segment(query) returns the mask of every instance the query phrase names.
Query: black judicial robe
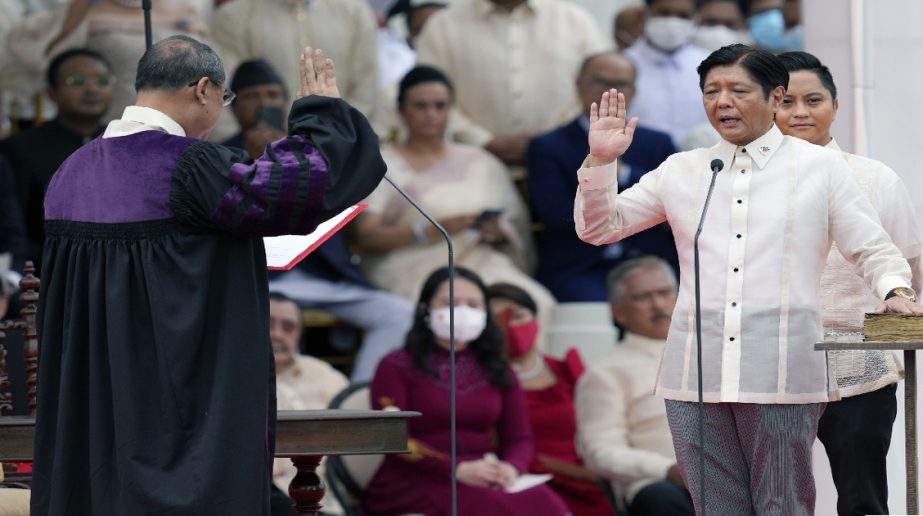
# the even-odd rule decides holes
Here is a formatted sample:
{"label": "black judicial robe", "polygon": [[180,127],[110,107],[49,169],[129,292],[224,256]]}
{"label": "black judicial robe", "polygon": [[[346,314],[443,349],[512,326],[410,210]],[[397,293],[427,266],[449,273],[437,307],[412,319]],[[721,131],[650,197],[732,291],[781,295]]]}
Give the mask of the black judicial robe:
{"label": "black judicial robe", "polygon": [[294,102],[289,120],[290,136],[272,144],[256,162],[226,147],[154,131],[92,141],[69,157],[52,179],[45,200],[46,236],[39,319],[40,353],[32,515],[269,515],[269,492],[274,444],[275,407],[273,363],[268,331],[267,273],[262,236],[309,232],[326,219],[370,194],[385,173],[377,138],[364,116],[339,99],[308,97]]}

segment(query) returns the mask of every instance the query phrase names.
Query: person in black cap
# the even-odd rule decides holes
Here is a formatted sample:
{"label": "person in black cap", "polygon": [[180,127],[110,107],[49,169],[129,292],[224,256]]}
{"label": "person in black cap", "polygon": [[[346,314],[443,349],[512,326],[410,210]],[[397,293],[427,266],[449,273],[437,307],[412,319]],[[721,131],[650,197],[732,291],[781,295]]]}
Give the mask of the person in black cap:
{"label": "person in black cap", "polygon": [[231,90],[237,94],[231,106],[234,115],[240,127],[240,132],[226,141],[223,145],[244,149],[250,156],[255,158],[262,154],[267,144],[285,136],[285,122],[288,96],[282,79],[265,59],[255,59],[242,62],[235,71],[231,83]]}

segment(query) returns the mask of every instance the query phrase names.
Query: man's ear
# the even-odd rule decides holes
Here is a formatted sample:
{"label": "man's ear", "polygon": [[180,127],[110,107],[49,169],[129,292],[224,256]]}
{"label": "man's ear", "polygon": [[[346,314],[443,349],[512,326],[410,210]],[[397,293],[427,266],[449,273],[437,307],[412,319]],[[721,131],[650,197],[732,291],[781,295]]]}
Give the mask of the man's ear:
{"label": "man's ear", "polygon": [[625,315],[622,307],[618,304],[610,303],[610,309],[613,321],[623,327],[623,320]]}
{"label": "man's ear", "polygon": [[774,114],[778,109],[785,95],[785,88],[781,86],[778,86],[772,90],[770,94],[770,99],[773,109]]}
{"label": "man's ear", "polygon": [[208,87],[211,80],[206,77],[202,77],[197,82],[194,87],[194,94],[196,99],[196,103],[206,105],[207,103]]}

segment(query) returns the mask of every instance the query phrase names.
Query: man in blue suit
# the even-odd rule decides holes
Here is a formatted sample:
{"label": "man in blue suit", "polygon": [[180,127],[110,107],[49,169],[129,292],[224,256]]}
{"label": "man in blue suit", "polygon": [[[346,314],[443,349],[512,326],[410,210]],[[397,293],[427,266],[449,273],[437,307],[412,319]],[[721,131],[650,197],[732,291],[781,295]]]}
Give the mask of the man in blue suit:
{"label": "man in blue suit", "polygon": [[[611,87],[624,93],[629,104],[634,92],[635,68],[628,59],[613,51],[589,56],[582,64],[576,83],[578,94],[584,106],[583,114],[568,124],[533,139],[529,145],[527,159],[528,168],[527,183],[533,220],[543,225],[536,236],[538,255],[537,279],[547,287],[560,302],[591,301],[607,301],[605,275],[616,265],[627,259],[651,254],[661,257],[678,270],[677,257],[671,231],[665,223],[613,244],[598,247],[581,242],[574,231],[573,204],[578,185],[576,173],[588,152],[587,135],[589,106]],[[668,134],[639,126],[636,131],[633,144],[620,160],[620,190],[633,185],[647,172],[656,168],[676,150]]]}

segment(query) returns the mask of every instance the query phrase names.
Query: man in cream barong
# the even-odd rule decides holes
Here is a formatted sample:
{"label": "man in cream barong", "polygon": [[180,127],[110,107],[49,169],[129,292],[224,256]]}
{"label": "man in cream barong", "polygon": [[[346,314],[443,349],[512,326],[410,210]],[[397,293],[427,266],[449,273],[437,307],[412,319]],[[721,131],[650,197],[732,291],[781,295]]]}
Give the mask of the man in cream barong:
{"label": "man in cream barong", "polygon": [[[813,344],[822,338],[818,284],[833,240],[883,302],[883,311],[921,314],[923,308],[899,294],[911,289],[910,267],[882,229],[874,210],[859,190],[840,154],[782,134],[772,122],[788,83],[788,71],[773,54],[742,45],[732,45],[713,52],[698,68],[706,115],[723,140],[713,147],[676,154],[634,186],[617,194],[617,159],[630,144],[637,120],[625,121],[624,96],[611,89],[590,112],[589,155],[578,175],[580,185],[575,203],[575,224],[582,240],[605,245],[667,220],[673,229],[681,267],[680,290],[654,392],[665,398],[678,464],[700,514],[813,514],[815,494],[811,468],[811,448],[824,405],[833,395],[824,354],[813,351]],[[693,258],[693,239],[712,176],[709,165],[715,158],[722,161],[699,245],[701,256],[701,321],[705,415],[705,448],[699,449]],[[706,461],[704,480],[699,477],[698,463],[701,453]],[[704,507],[700,506],[702,482],[707,488]]]}

